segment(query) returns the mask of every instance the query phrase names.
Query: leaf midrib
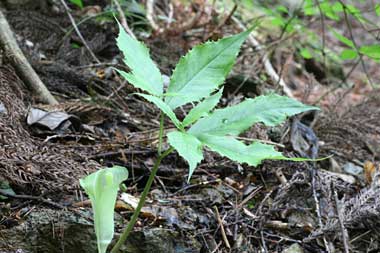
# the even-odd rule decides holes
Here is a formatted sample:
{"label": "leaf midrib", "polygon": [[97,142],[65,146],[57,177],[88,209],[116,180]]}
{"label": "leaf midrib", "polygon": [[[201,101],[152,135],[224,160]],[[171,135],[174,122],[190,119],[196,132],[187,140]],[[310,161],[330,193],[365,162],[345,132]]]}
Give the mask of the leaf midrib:
{"label": "leaf midrib", "polygon": [[[190,83],[202,72],[206,69],[205,68],[213,63],[217,57],[218,57],[223,53],[226,48],[228,48],[238,40],[238,39],[234,40],[233,39],[232,43],[220,51],[217,55],[213,57],[211,61],[200,68],[200,70],[186,83],[178,90],[175,92],[179,93],[180,92]],[[176,99],[174,98],[172,98],[168,100],[168,104],[173,100],[171,99]],[[172,92],[174,91],[169,91]]]}

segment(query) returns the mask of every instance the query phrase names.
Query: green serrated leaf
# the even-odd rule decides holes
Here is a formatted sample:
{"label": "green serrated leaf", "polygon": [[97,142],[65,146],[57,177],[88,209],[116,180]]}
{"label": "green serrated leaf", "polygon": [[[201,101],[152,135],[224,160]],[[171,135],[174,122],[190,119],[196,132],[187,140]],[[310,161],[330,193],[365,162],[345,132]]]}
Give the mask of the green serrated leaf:
{"label": "green serrated leaf", "polygon": [[301,56],[306,59],[310,59],[314,57],[313,56],[310,51],[306,48],[302,48],[300,51]]}
{"label": "green serrated leaf", "polygon": [[353,48],[355,48],[353,41],[352,41],[346,37],[342,35],[333,29],[331,27],[331,30],[336,38],[341,42],[347,46]]}
{"label": "green serrated leaf", "polygon": [[74,4],[80,8],[83,8],[83,4],[82,0],[70,0],[70,2]]}
{"label": "green serrated leaf", "polygon": [[187,133],[175,131],[176,132],[171,132],[167,134],[168,140],[171,146],[172,146],[178,151],[179,155],[187,161],[189,165],[189,170],[188,181],[189,181],[198,163],[203,159],[202,148],[202,143],[194,136]]}
{"label": "green serrated leaf", "polygon": [[310,16],[315,15],[317,12],[316,7],[315,9],[313,0],[305,0],[305,3],[303,7],[303,12],[304,10],[305,15]]}
{"label": "green serrated leaf", "polygon": [[184,127],[188,126],[196,121],[200,118],[208,115],[208,114],[218,103],[221,97],[223,92],[223,88],[221,88],[217,93],[207,98],[203,101],[201,102],[192,109],[185,118],[182,123]]}
{"label": "green serrated leaf", "polygon": [[359,52],[373,59],[380,59],[380,45],[376,44],[374,44],[372,45],[364,46],[360,47]]}
{"label": "green serrated leaf", "polygon": [[337,14],[336,8],[333,8],[333,5],[332,5],[327,1],[320,3],[319,7],[324,15],[329,18],[333,20],[338,21],[340,20],[340,18]]}
{"label": "green serrated leaf", "polygon": [[275,94],[264,96],[260,96],[253,99],[248,99],[236,105],[222,109],[218,109],[208,116],[199,120],[190,128],[188,132],[196,136],[203,134],[222,135],[237,135],[244,131],[256,123],[261,122],[268,126],[274,126],[283,122],[287,116],[291,116],[309,110],[318,110],[318,108],[316,107],[305,105],[293,99]]}
{"label": "green serrated leaf", "polygon": [[148,92],[153,95],[160,96],[163,94],[163,82],[161,74],[159,70],[155,64],[150,57],[148,48],[144,44],[133,38],[126,33],[121,25],[119,23],[119,35],[117,39],[117,43],[118,47],[122,52],[124,56],[124,61],[127,66],[131,69],[131,73],[126,73],[122,71],[119,71],[130,83],[136,87],[144,90]]}
{"label": "green serrated leaf", "polygon": [[377,16],[380,16],[380,4],[378,3],[376,4],[374,10],[375,8],[375,12]]}
{"label": "green serrated leaf", "polygon": [[224,38],[216,42],[207,42],[201,45],[196,46],[185,56],[181,58],[174,71],[168,89],[168,93],[176,93],[179,95],[175,97],[166,97],[165,102],[173,109],[190,102],[197,101],[207,96],[221,85],[232,68],[241,45],[252,30],[251,29],[241,33],[230,37]]}
{"label": "green serrated leaf", "polygon": [[178,129],[183,129],[183,127],[181,123],[177,118],[174,112],[173,111],[164,101],[157,97],[150,95],[139,93],[135,93],[140,96],[153,103],[166,115],[167,115]]}
{"label": "green serrated leaf", "polygon": [[262,160],[267,159],[289,159],[284,157],[281,152],[276,151],[273,146],[257,142],[247,145],[242,142],[237,140],[230,136],[220,136],[208,135],[204,134],[199,136],[199,138],[207,147],[223,156],[227,157],[232,160],[241,163],[246,163],[252,166],[256,166],[260,164]]}
{"label": "green serrated leaf", "polygon": [[346,49],[341,52],[340,57],[343,60],[350,60],[355,59],[358,55],[357,51],[355,50],[350,49]]}
{"label": "green serrated leaf", "polygon": [[80,184],[90,198],[94,214],[94,220],[95,232],[97,237],[98,249],[98,253],[105,253],[109,244],[113,238],[114,230],[114,208],[120,184],[128,178],[128,172],[126,168],[118,166],[99,170],[80,180]]}

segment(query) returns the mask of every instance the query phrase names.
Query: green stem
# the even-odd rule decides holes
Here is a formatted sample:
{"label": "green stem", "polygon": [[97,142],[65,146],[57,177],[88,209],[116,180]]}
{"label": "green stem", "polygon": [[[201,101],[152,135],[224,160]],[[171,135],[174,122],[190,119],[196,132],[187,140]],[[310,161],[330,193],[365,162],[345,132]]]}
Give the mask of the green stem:
{"label": "green stem", "polygon": [[167,150],[158,157],[154,165],[143,192],[141,195],[140,200],[129,222],[127,227],[123,232],[122,234],[113,248],[112,247],[111,253],[115,253],[119,252],[120,248],[125,242],[128,236],[133,229],[134,226],[138,218],[140,212],[145,202],[147,196],[149,192],[154,179],[157,172],[160,164],[163,158],[164,158],[171,153],[174,149],[172,146],[171,148]]}
{"label": "green stem", "polygon": [[160,122],[159,137],[158,154],[161,155],[162,147],[163,138],[164,130],[164,115],[161,111],[160,118]]}

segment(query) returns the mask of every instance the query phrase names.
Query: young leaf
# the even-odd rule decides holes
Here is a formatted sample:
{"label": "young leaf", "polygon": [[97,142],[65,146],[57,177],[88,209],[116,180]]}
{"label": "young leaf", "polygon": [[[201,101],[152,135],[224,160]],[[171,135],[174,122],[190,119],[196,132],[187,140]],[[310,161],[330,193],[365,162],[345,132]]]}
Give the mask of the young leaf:
{"label": "young leaf", "polygon": [[220,136],[208,135],[204,134],[199,136],[199,138],[207,147],[223,156],[227,157],[232,160],[241,163],[246,163],[252,166],[256,166],[260,164],[262,160],[267,159],[290,159],[283,156],[281,152],[276,151],[273,146],[257,142],[247,145],[241,142],[230,136]]}
{"label": "young leaf", "polygon": [[301,56],[306,59],[310,59],[314,57],[313,56],[311,52],[306,48],[302,48],[300,51]]}
{"label": "young leaf", "polygon": [[114,208],[116,201],[117,194],[120,184],[128,178],[128,172],[126,168],[118,166],[99,170],[80,180],[80,185],[83,187],[90,198],[92,207],[94,214],[94,223],[98,246],[98,253],[105,253],[107,248],[113,237],[114,231]]}
{"label": "young leaf", "polygon": [[318,108],[316,107],[305,105],[293,99],[284,96],[280,96],[275,94],[264,96],[260,96],[253,99],[248,99],[236,105],[222,109],[218,109],[208,116],[199,120],[190,128],[188,132],[196,136],[203,134],[222,135],[237,135],[249,128],[255,123],[262,122],[268,126],[274,126],[283,122],[287,116],[291,116],[309,110],[318,110]]}
{"label": "young leaf", "polygon": [[153,95],[159,96],[163,94],[163,82],[161,74],[159,70],[155,64],[151,59],[149,55],[149,51],[147,47],[142,43],[128,35],[119,23],[119,35],[117,39],[117,44],[119,49],[123,52],[125,64],[131,69],[131,73],[126,73],[122,71],[118,72],[125,77],[130,83],[136,87],[144,90],[148,92]]}
{"label": "young leaf", "polygon": [[375,6],[375,12],[377,16],[380,16],[380,5],[378,2]]}
{"label": "young leaf", "polygon": [[173,109],[190,102],[197,101],[207,96],[221,85],[227,75],[230,71],[233,65],[241,45],[252,30],[251,29],[241,33],[230,37],[224,38],[216,42],[209,42],[196,46],[185,56],[178,63],[173,73],[168,89],[168,93],[173,93],[178,94],[178,96],[165,98],[165,102]]}
{"label": "young leaf", "polygon": [[355,48],[353,41],[352,41],[346,37],[342,35],[333,29],[331,27],[331,30],[336,38],[342,43],[349,47],[354,48]]}
{"label": "young leaf", "polygon": [[159,98],[154,96],[149,95],[140,93],[137,93],[137,95],[141,96],[150,102],[155,104],[163,113],[167,115],[178,129],[182,129],[183,128],[181,123],[177,118],[175,114],[169,106],[163,101]]}
{"label": "young leaf", "polygon": [[83,8],[83,4],[82,0],[70,0],[70,2],[74,4],[80,8],[82,9]]}
{"label": "young leaf", "polygon": [[221,97],[223,92],[223,88],[221,88],[217,93],[207,98],[192,109],[185,118],[182,123],[184,127],[188,126],[196,121],[200,118],[204,116],[207,116],[210,111],[217,105]]}
{"label": "young leaf", "polygon": [[176,132],[171,132],[167,134],[168,140],[171,146],[173,146],[184,159],[188,162],[189,166],[189,170],[188,181],[189,181],[198,163],[203,159],[202,148],[202,143],[195,137],[187,133],[175,131]]}
{"label": "young leaf", "polygon": [[355,59],[358,55],[357,51],[355,50],[350,49],[346,49],[342,51],[340,56],[342,60],[350,60]]}
{"label": "young leaf", "polygon": [[359,51],[363,54],[371,58],[377,60],[375,59],[380,59],[380,45],[376,44],[372,44],[374,45],[362,46]]}

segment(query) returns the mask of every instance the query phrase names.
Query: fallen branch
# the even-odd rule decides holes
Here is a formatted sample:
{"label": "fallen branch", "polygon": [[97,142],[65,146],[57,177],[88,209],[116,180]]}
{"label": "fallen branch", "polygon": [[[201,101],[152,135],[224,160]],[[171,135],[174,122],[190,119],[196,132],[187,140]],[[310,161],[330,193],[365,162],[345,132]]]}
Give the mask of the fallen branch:
{"label": "fallen branch", "polygon": [[11,29],[1,8],[0,9],[0,47],[3,48],[6,57],[8,58],[15,69],[18,75],[26,85],[38,98],[41,102],[49,104],[58,104],[58,102],[49,91],[31,66],[23,53],[19,47]]}

